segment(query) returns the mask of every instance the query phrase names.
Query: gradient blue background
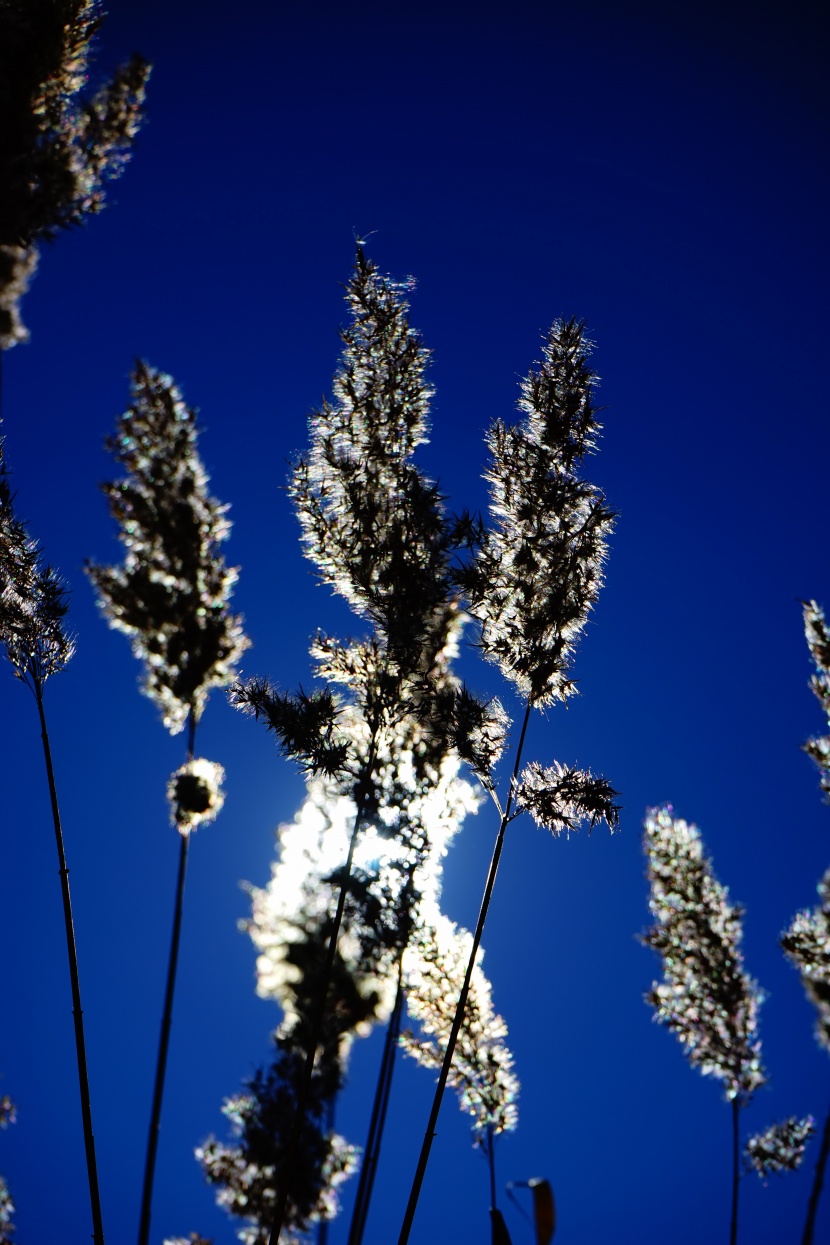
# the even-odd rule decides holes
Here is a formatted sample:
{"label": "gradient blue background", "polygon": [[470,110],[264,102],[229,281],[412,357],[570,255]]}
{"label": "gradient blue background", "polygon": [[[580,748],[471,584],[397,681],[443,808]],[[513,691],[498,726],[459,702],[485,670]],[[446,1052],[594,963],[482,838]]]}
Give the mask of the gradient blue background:
{"label": "gradient blue background", "polygon": [[[344,607],[315,584],[282,486],[336,365],[355,227],[383,271],[418,277],[411,317],[434,352],[434,435],[421,460],[457,506],[484,506],[482,433],[494,416],[508,417],[545,329],[556,315],[586,317],[595,342],[607,434],[589,469],[620,513],[603,593],[577,657],[580,699],[535,721],[527,755],[582,764],[606,774],[623,795],[621,831],[554,841],[525,818],[511,827],[485,942],[486,962],[523,1084],[519,1131],[498,1146],[499,1181],[547,1175],[559,1200],[558,1245],[725,1242],[728,1233],[730,1114],[717,1085],[696,1075],[642,1001],[659,963],[635,938],[648,922],[640,827],[645,807],[665,801],[701,827],[720,878],[746,907],[745,961],[767,993],[761,1025],[770,1082],[742,1117],[748,1131],[793,1113],[826,1116],[830,1066],[813,1039],[814,1014],[776,940],[830,863],[830,816],[800,742],[824,726],[812,694],[798,599],[813,596],[829,605],[827,366],[827,19],[814,4],[505,3],[500,4],[112,2],[96,65],[107,72],[135,49],[154,61],[145,128],[102,217],[47,248],[23,312],[33,340],[4,357],[3,425],[21,513],[71,583],[78,656],[47,688],[75,906],[107,1241],[119,1245],[134,1239],[177,856],[163,785],[184,754],[135,685],[139,671],[126,642],[99,618],[81,563],[120,557],[98,483],[114,474],[101,443],[126,403],[133,356],[173,373],[202,416],[202,456],[235,524],[226,556],[242,568],[236,599],[254,643],[243,668],[292,686],[308,679],[307,639],[319,625],[341,636],[361,632]],[[228,768],[227,808],[193,843],[152,1238],[197,1231],[226,1243],[235,1237],[192,1157],[193,1146],[225,1125],[218,1106],[267,1055],[278,1010],[254,996],[254,948],[235,925],[249,910],[239,881],[267,882],[276,826],[299,807],[303,785],[265,733],[214,695],[199,731],[198,750]],[[0,931],[4,970],[0,1089],[18,1102],[20,1122],[0,1139],[23,1245],[89,1239],[88,1216],[58,881],[34,705],[8,671],[0,682],[3,783]],[[486,1166],[470,1145],[468,1121],[446,1100],[412,1243],[488,1240]],[[395,1241],[429,1108],[431,1076],[408,1061],[399,1067],[366,1245]],[[803,1173],[761,1185],[754,1176],[742,1182],[742,1241],[762,1245],[799,1240],[817,1143]],[[488,810],[469,823],[445,863],[445,909],[472,925],[496,826]],[[363,1141],[381,1034],[357,1045],[336,1123],[351,1141]],[[482,692],[503,692],[499,677],[470,654],[463,673]],[[514,1245],[532,1240],[530,1227],[506,1206]],[[830,1195],[825,1196],[816,1241],[830,1238]]]}

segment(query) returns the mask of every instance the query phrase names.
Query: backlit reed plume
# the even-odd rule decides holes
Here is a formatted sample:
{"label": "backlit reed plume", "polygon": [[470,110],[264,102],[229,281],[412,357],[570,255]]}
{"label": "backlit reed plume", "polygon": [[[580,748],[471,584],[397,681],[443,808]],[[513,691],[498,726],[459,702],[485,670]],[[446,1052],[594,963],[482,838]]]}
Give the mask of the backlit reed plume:
{"label": "backlit reed plume", "polygon": [[[782,935],[780,945],[799,972],[805,991],[817,1009],[816,1040],[830,1055],[830,870],[826,870],[818,888],[820,904],[813,909],[799,912]],[[828,733],[811,738],[802,746],[818,766],[821,786],[826,799],[830,801],[830,634],[823,609],[814,601],[804,602],[803,611],[806,639],[816,669],[809,683],[828,722]],[[822,1138],[809,1200],[801,1245],[811,1245],[830,1149],[830,1109],[822,1131]]]}
{"label": "backlit reed plume", "polygon": [[[383,974],[385,949],[378,932],[370,929],[356,894],[349,897],[327,989],[328,1005],[318,1037],[315,1063],[296,1159],[289,1176],[284,1172],[298,1091],[303,1079],[310,1025],[314,1020],[338,883],[337,873],[346,853],[353,810],[343,796],[328,800],[321,780],[313,779],[307,801],[294,822],[279,828],[280,856],[267,889],[251,888],[253,916],[247,927],[260,953],[257,964],[258,993],[279,1003],[284,1017],[274,1037],[275,1054],[269,1067],[258,1072],[241,1093],[228,1100],[223,1110],[234,1128],[230,1144],[210,1139],[196,1151],[208,1181],[217,1187],[217,1202],[246,1224],[236,1233],[244,1241],[266,1241],[281,1180],[287,1178],[289,1190],[282,1239],[294,1240],[313,1223],[333,1217],[339,1207],[335,1187],[356,1168],[355,1151],[331,1128],[335,1100],[343,1082],[352,1040],[389,1013]],[[361,954],[367,940],[375,954]]]}
{"label": "backlit reed plume", "polygon": [[0,351],[29,337],[20,319],[19,302],[38,263],[37,241],[52,239],[60,230],[76,224],[103,207],[105,183],[121,173],[138,129],[150,67],[139,57],[134,57],[92,96],[84,98],[92,39],[104,17],[97,0],[5,0],[0,8],[0,148]]}
{"label": "backlit reed plume", "polygon": [[116,462],[125,470],[125,478],[102,486],[126,553],[122,566],[87,565],[108,624],[129,637],[135,656],[144,663],[143,691],[156,702],[168,730],[174,734],[198,722],[211,689],[224,687],[233,680],[237,664],[247,645],[240,619],[228,609],[238,570],[226,566],[219,549],[231,531],[226,509],[208,491],[209,480],[199,455],[196,417],[171,377],[138,360],[132,375],[132,403],[118,421],[116,435],[106,443]]}
{"label": "backlit reed plume", "polygon": [[[830,1054],[830,869],[819,884],[820,904],[813,909],[798,912],[781,938],[781,946],[787,956],[799,971],[804,989],[817,1009],[816,1040]],[[830,1111],[828,1111],[822,1132],[822,1138],[809,1200],[801,1245],[811,1245],[814,1237],[815,1224],[830,1150]],[[827,781],[823,770],[823,785]]]}
{"label": "backlit reed plume", "polygon": [[[579,476],[583,458],[595,449],[600,430],[593,398],[596,375],[588,364],[591,346],[582,323],[557,320],[545,338],[541,365],[523,381],[519,408],[525,419],[511,427],[497,419],[486,436],[491,460],[485,476],[490,486],[490,527],[476,526],[472,540],[476,556],[456,570],[455,579],[480,627],[479,646],[524,700],[524,712],[507,799],[499,803],[500,824],[468,960],[398,1243],[408,1241],[471,984],[508,824],[523,807],[556,833],[587,820],[591,826],[602,819],[613,830],[619,819],[612,786],[605,780],[569,767],[532,765],[520,774],[523,748],[531,710],[565,700],[577,690],[569,674],[574,649],[602,583],[602,568],[614,517],[601,490]],[[506,724],[503,714],[484,722],[483,738],[497,740],[490,756],[471,757],[468,741],[457,739],[456,746],[495,798],[494,765],[500,752]],[[468,712],[463,689],[454,700],[455,714]]]}
{"label": "backlit reed plume", "polygon": [[830,1054],[830,870],[828,870],[817,887],[821,903],[813,909],[798,912],[781,938],[782,949],[799,971],[806,993],[817,1009],[816,1040]]}
{"label": "backlit reed plume", "polygon": [[15,1206],[4,1177],[0,1176],[0,1245],[14,1245],[13,1238],[14,1229],[13,1218],[15,1211]]}
{"label": "backlit reed plume", "polygon": [[747,1170],[755,1171],[763,1180],[768,1175],[797,1170],[803,1159],[807,1143],[815,1131],[813,1118],[809,1116],[802,1119],[792,1117],[771,1126],[762,1132],[751,1137],[745,1146],[744,1155]]}
{"label": "backlit reed plume", "polygon": [[[13,1217],[16,1210],[7,1184],[4,1178],[0,1175],[0,1245],[13,1245],[12,1237],[14,1232]],[[4,1095],[0,1100],[0,1129],[4,1129],[16,1121],[16,1109],[10,1098]]]}
{"label": "backlit reed plume", "polygon": [[45,682],[50,676],[63,670],[74,652],[74,644],[64,625],[68,607],[68,590],[53,568],[43,562],[37,543],[31,540],[25,526],[15,515],[14,500],[4,456],[4,442],[0,437],[0,639],[17,676],[31,689],[40,703]]}
{"label": "backlit reed plume", "polygon": [[[503,1132],[513,1130],[517,1127],[519,1082],[513,1070],[513,1058],[506,1043],[507,1025],[492,1008],[491,987],[481,967],[482,952],[479,948],[447,1083],[457,1091],[462,1109],[473,1117],[473,1135],[489,1161],[491,1215],[497,1211],[494,1138]],[[404,982],[408,1014],[418,1027],[418,1032],[406,1031],[401,1037],[402,1048],[428,1069],[441,1067],[455,1015],[455,1007],[469,960],[472,936],[435,910],[417,930],[404,956]]]}
{"label": "backlit reed plume", "polygon": [[[403,722],[395,765],[386,749],[379,759],[377,807],[355,850],[338,953],[347,954],[363,993],[385,998],[380,1012],[387,1017],[391,1008],[396,965],[428,897],[434,903],[439,891],[441,859],[467,812],[478,807],[472,787],[457,776],[458,762],[450,757],[426,779],[422,756],[411,750],[412,738],[406,739]],[[297,971],[291,965],[292,946],[315,928],[329,922],[333,895],[338,891],[355,815],[354,795],[344,791],[342,781],[318,778],[309,781],[309,795],[295,822],[279,829],[279,860],[273,867],[273,877],[266,889],[251,888],[253,915],[246,927],[259,953],[257,962],[258,994],[274,999],[290,1015],[292,983]]]}
{"label": "backlit reed plume", "polygon": [[126,471],[123,479],[103,485],[126,554],[122,566],[86,566],[108,624],[129,636],[134,653],[144,664],[143,690],[156,704],[171,735],[187,727],[187,760],[168,782],[171,817],[181,835],[171,944],[147,1148],[138,1241],[148,1245],[152,1196],[177,967],[190,830],[216,816],[221,806],[222,767],[194,755],[196,728],[211,690],[231,683],[247,643],[240,617],[230,612],[230,599],[238,571],[226,566],[219,549],[231,530],[226,510],[208,491],[209,480],[199,455],[196,415],[186,404],[173,379],[138,360],[132,376],[132,403],[118,421],[117,434],[106,443],[117,463]]}
{"label": "backlit reed plume", "polygon": [[199,827],[215,820],[224,805],[224,794],[222,787],[225,775],[223,767],[204,758],[197,758],[189,761],[173,773],[167,785],[167,795],[171,816],[171,821],[182,835],[186,836]]}
{"label": "backlit reed plume", "polygon": [[346,292],[352,322],[340,332],[344,345],[340,367],[332,383],[334,402],[324,402],[311,418],[311,449],[297,463],[291,487],[306,552],[322,579],[347,600],[357,614],[372,621],[387,667],[387,679],[400,680],[422,669],[431,631],[449,602],[449,556],[464,535],[464,525],[447,524],[438,487],[413,463],[414,452],[428,440],[428,410],[433,391],[425,378],[430,355],[409,323],[404,293],[413,283],[397,284],[379,274],[359,246],[355,271]]}
{"label": "backlit reed plume", "polygon": [[[472,1117],[476,1144],[482,1144],[489,1130],[497,1135],[517,1128],[519,1082],[513,1071],[513,1058],[505,1042],[507,1027],[503,1019],[493,1011],[490,984],[481,967],[482,955],[479,951],[450,1075],[450,1084],[458,1093],[462,1109]],[[434,912],[429,920],[419,927],[405,955],[404,979],[407,992],[407,1013],[418,1026],[418,1032],[408,1031],[400,1037],[403,1048],[425,1067],[440,1067],[455,1008],[455,1003],[469,957],[472,935],[438,912]]]}
{"label": "backlit reed plume", "polygon": [[[345,348],[333,384],[334,397],[311,416],[311,450],[297,463],[290,489],[300,521],[306,551],[322,578],[374,627],[365,645],[348,647],[322,636],[314,647],[319,673],[344,689],[336,695],[327,687],[313,693],[280,693],[260,678],[234,688],[235,704],[259,717],[276,734],[281,750],[311,772],[345,779],[351,791],[355,810],[348,851],[341,873],[316,1022],[311,1031],[304,1084],[310,1086],[329,979],[351,884],[354,856],[361,833],[373,817],[378,801],[379,766],[403,712],[416,702],[429,719],[430,699],[456,612],[450,574],[451,555],[469,540],[469,520],[447,521],[438,489],[416,466],[412,456],[426,438],[430,388],[425,378],[429,355],[409,321],[403,287],[383,278],[358,246],[355,272],[345,292],[351,319],[341,334]],[[293,1132],[274,1217],[271,1240],[276,1245],[285,1216],[307,1090],[300,1088]]]}
{"label": "backlit reed plume", "polygon": [[819,769],[821,785],[826,797],[830,798],[830,634],[823,609],[814,601],[804,603],[803,612],[806,638],[816,669],[811,679],[810,686],[818,700],[828,722],[828,734],[813,737],[803,745],[805,751],[812,757]]}
{"label": "backlit reed plume", "polygon": [[578,475],[583,458],[596,449],[601,428],[593,398],[596,376],[588,362],[592,347],[582,323],[556,321],[545,338],[542,362],[523,382],[518,406],[525,419],[512,427],[497,419],[486,436],[491,459],[485,477],[490,485],[492,526],[485,533],[475,559],[460,577],[473,615],[481,622],[480,648],[531,705],[539,707],[565,699],[576,690],[568,674],[575,647],[603,583],[602,570],[614,517],[601,490]]}
{"label": "backlit reed plume", "polygon": [[[400,960],[426,903],[435,904],[439,894],[441,860],[466,813],[476,809],[479,801],[470,785],[458,776],[460,759],[444,742],[427,732],[419,718],[405,713],[378,738],[373,769],[366,778],[365,752],[368,734],[365,718],[353,703],[342,703],[337,730],[349,757],[358,762],[356,771],[308,778],[308,797],[294,822],[280,827],[278,859],[267,889],[251,888],[253,916],[246,926],[260,954],[257,962],[258,992],[278,1002],[285,1016],[277,1038],[293,1036],[300,1021],[314,1008],[319,966],[331,937],[332,921],[361,796],[365,806],[361,834],[352,855],[322,1031],[337,1025],[341,1076],[352,1040],[380,1022],[399,1023]],[[319,674],[345,690],[370,689],[384,667],[374,644],[344,646],[319,637],[312,650]],[[361,1238],[382,1138],[384,1107],[373,1113],[349,1239]],[[454,647],[454,621],[432,673],[436,683],[449,681],[446,664]],[[382,1100],[388,1100],[396,1027],[377,1077]],[[286,1160],[282,1128],[270,1151],[271,1175]],[[308,1155],[286,1179],[291,1188],[309,1179]],[[290,1194],[283,1226],[297,1224],[297,1198]],[[326,1062],[325,1043],[318,1039],[315,1079]],[[320,1150],[320,1190],[324,1189],[324,1152]],[[258,1103],[258,1094],[249,1089],[246,1097]],[[286,1077],[283,1064],[271,1070]],[[240,1146],[245,1144],[246,1130],[243,1125]],[[211,1179],[222,1173],[213,1165]]]}
{"label": "backlit reed plume", "polygon": [[[242,1092],[225,1101],[223,1112],[233,1128],[230,1143],[210,1138],[195,1152],[208,1182],[217,1187],[216,1202],[241,1223],[236,1236],[246,1245],[266,1245],[279,1184],[279,1171],[285,1159],[297,1096],[305,1064],[304,1035],[301,1029],[274,1035],[275,1054],[269,1066],[256,1072]],[[291,1245],[302,1240],[312,1224],[332,1220],[339,1210],[338,1186],[357,1170],[356,1150],[330,1126],[331,1105],[339,1086],[339,1065],[323,1058],[316,1065],[299,1142],[299,1161],[294,1165],[288,1209],[281,1240]]]}
{"label": "backlit reed plume", "polygon": [[728,892],[718,881],[705,854],[698,827],[674,817],[670,806],[650,810],[643,825],[650,889],[649,907],[656,923],[643,935],[643,942],[657,952],[663,963],[664,981],[655,983],[645,999],[655,1008],[655,1019],[675,1032],[691,1065],[723,1082],[727,1099],[732,1103],[733,1139],[733,1175],[731,1245],[737,1238],[738,1192],[738,1110],[767,1079],[761,1063],[761,1044],[757,1034],[758,1014],[762,996],[756,982],[744,972],[741,948],[743,909],[729,903]]}
{"label": "backlit reed plume", "polygon": [[59,866],[73,1008],[73,1021],[94,1242],[103,1245],[104,1238],[90,1100],[83,1017],[68,870],[44,700],[45,682],[53,675],[62,671],[71,657],[75,646],[65,627],[68,590],[53,568],[43,563],[38,545],[30,538],[24,524],[16,517],[10,482],[4,458],[4,444],[0,438],[0,640],[18,678],[31,690],[37,706]]}
{"label": "backlit reed plume", "polygon": [[[342,856],[331,852],[321,792],[314,792],[293,823],[280,827],[281,859],[266,890],[251,889],[254,915],[247,928],[261,952],[258,961],[258,993],[278,1001],[284,1015],[273,1039],[275,1052],[269,1067],[263,1069],[222,1108],[235,1132],[228,1145],[211,1138],[196,1151],[209,1182],[217,1186],[217,1202],[246,1225],[238,1231],[240,1240],[267,1241],[302,1081],[331,927],[332,895],[336,893],[336,871],[345,854],[348,830],[341,808],[332,807],[333,818],[342,821]],[[336,1185],[356,1168],[355,1151],[330,1127],[336,1097],[341,1088],[353,1037],[368,1030],[386,1011],[380,965],[367,966],[360,956],[360,914],[349,903],[326,990],[329,1002],[317,1041],[315,1065],[300,1136],[297,1162],[292,1166],[282,1239],[294,1240],[314,1222],[331,1218],[337,1211]]]}

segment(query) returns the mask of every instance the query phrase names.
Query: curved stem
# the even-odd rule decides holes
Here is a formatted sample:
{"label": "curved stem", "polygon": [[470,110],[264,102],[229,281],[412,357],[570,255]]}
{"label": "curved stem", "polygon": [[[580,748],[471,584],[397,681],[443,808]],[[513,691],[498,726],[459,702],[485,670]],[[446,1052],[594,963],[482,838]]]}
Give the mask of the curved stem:
{"label": "curved stem", "polygon": [[58,855],[73,1006],[73,1018],[86,1159],[95,1245],[103,1245],[104,1239],[92,1119],[77,957],[69,884],[69,873],[66,860],[53,766],[42,695],[42,683],[36,678],[32,685],[37,703]]}
{"label": "curved stem", "polygon": [[522,753],[532,704],[527,702],[507,801],[501,820],[485,887],[466,972],[440,1073],[412,1187],[399,1238],[398,1245],[404,1245],[408,1242],[435,1132],[436,1125],[460,1028],[462,1023],[474,967],[494,887],[507,826],[509,822],[517,784]]}
{"label": "curved stem", "polygon": [[[327,1218],[321,1218],[318,1222],[316,1236],[316,1245],[328,1245],[328,1237],[330,1220]],[[333,1096],[327,1104],[326,1117],[326,1130],[329,1137],[333,1133],[335,1121],[335,1099]]]}
{"label": "curved stem", "polygon": [[392,1080],[398,1035],[400,1030],[403,1003],[402,958],[399,963],[397,991],[393,1010],[388,1024],[369,1128],[349,1232],[348,1245],[361,1245],[370,1203],[381,1145]]}
{"label": "curved stem", "polygon": [[401,986],[397,1002],[397,1013],[394,1018],[390,1044],[386,1076],[384,1083],[378,1127],[367,1192],[364,1214],[364,1225],[370,1204],[383,1136],[391,1091],[391,1087],[397,1049],[397,1040],[400,1032],[404,998],[404,992]]}
{"label": "curved stem", "polygon": [[730,1245],[736,1245],[738,1224],[738,1204],[740,1171],[739,1164],[740,1153],[739,1140],[739,1102],[737,1096],[732,1101],[732,1153],[733,1161],[732,1184],[732,1199],[730,1233]]}
{"label": "curved stem", "polygon": [[164,1003],[157,1058],[150,1122],[147,1143],[138,1239],[139,1245],[147,1245],[149,1238],[154,1176],[160,1128],[160,1122],[170,1036],[180,940],[186,870],[190,835],[180,835],[180,848],[173,922]]}
{"label": "curved stem", "polygon": [[[165,992],[146,1151],[138,1236],[138,1245],[148,1245],[150,1228],[154,1179],[172,1019],[181,932],[186,872],[190,837],[189,833],[181,835],[173,921]],[[188,718],[188,761],[193,759],[196,723],[192,710]]]}
{"label": "curved stem", "polygon": [[816,1166],[815,1173],[810,1195],[802,1240],[802,1245],[812,1245],[816,1217],[824,1180],[824,1175],[830,1149],[830,1109],[825,1120],[820,1151]]}
{"label": "curved stem", "polygon": [[311,1029],[302,1080],[300,1084],[285,1158],[278,1184],[275,1210],[268,1245],[278,1245],[287,1211],[290,1186],[296,1161],[303,1124],[305,1120],[318,1045],[321,1037],[327,999],[343,916],[356,846],[365,816],[372,773],[374,769],[379,722],[376,717],[372,727],[362,790],[358,805],[339,891],[338,900],[320,985],[316,1011]]}

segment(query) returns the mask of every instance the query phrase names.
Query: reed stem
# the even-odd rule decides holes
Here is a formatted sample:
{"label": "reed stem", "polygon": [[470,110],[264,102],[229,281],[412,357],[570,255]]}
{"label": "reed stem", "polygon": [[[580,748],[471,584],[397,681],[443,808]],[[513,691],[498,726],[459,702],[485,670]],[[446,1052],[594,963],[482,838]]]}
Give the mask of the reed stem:
{"label": "reed stem", "polygon": [[[168,1055],[179,953],[187,863],[189,851],[190,833],[180,835],[180,845],[172,931],[165,991],[146,1151],[138,1236],[138,1245],[148,1245],[149,1240],[154,1180]],[[192,711],[188,715],[188,761],[193,760],[196,723]]]}
{"label": "reed stem", "polygon": [[69,880],[51,751],[43,701],[41,680],[33,675],[30,686],[34,692],[38,709],[44,755],[58,855],[73,1007],[73,1017],[85,1150],[93,1228],[94,1245],[104,1245],[104,1237],[92,1119],[76,945],[70,893]]}
{"label": "reed stem", "polygon": [[369,1128],[349,1232],[348,1245],[361,1245],[372,1194],[382,1140],[391,1086],[398,1037],[400,1032],[403,1003],[402,960],[399,964],[397,991],[392,1014],[388,1023]]}
{"label": "reed stem", "polygon": [[502,816],[486,882],[466,973],[438,1080],[415,1175],[399,1238],[398,1245],[407,1245],[409,1238],[434,1136],[438,1117],[460,1028],[462,1023],[473,972],[494,887],[507,825],[510,821],[523,748],[531,710],[531,702],[527,701],[507,802]]}
{"label": "reed stem", "polygon": [[738,1228],[738,1209],[740,1173],[739,1118],[740,1105],[737,1096],[732,1101],[732,1156],[733,1160],[732,1181],[732,1197],[730,1235],[730,1245],[736,1245]]}
{"label": "reed stem", "polygon": [[812,1245],[814,1237],[814,1230],[820,1197],[823,1187],[825,1170],[830,1150],[830,1109],[826,1118],[822,1136],[822,1141],[811,1190],[808,1207],[802,1239],[802,1245]]}

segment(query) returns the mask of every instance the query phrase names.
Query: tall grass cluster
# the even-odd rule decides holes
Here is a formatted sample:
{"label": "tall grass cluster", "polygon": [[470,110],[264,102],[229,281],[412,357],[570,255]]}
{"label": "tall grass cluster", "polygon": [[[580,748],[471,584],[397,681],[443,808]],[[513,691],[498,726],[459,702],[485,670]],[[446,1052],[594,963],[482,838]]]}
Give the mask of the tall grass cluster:
{"label": "tall grass cluster", "polygon": [[[600,439],[591,344],[584,323],[556,318],[520,388],[517,418],[490,426],[481,458],[490,501],[486,515],[454,508],[420,464],[430,427],[429,351],[408,318],[411,283],[380,274],[361,241],[346,290],[347,318],[330,396],[314,411],[288,487],[306,557],[318,578],[352,610],[357,639],[330,634],[317,618],[307,674],[239,676],[248,638],[231,599],[239,571],[225,563],[229,508],[211,495],[194,413],[174,380],[142,359],[135,363],[130,401],[108,442],[115,474],[104,490],[123,560],[86,567],[105,621],[128,638],[165,730],[184,737],[181,762],[165,788],[179,852],[166,979],[158,984],[162,1012],[136,1234],[139,1245],[149,1243],[160,1128],[167,1096],[166,1069],[176,990],[188,859],[195,832],[222,813],[223,759],[197,755],[197,730],[212,693],[228,695],[244,732],[263,726],[304,777],[305,801],[281,827],[270,882],[250,888],[249,934],[257,954],[257,991],[282,1009],[269,1060],[243,1086],[227,1088],[225,1136],[194,1139],[196,1159],[245,1245],[335,1238],[359,1245],[369,1222],[386,1128],[414,1127],[396,1117],[392,1076],[399,1051],[429,1070],[435,1080],[408,1202],[383,1233],[405,1245],[413,1229],[445,1090],[453,1089],[486,1161],[492,1241],[510,1242],[497,1166],[499,1138],[519,1125],[520,1080],[484,964],[483,942],[504,843],[513,821],[526,814],[553,836],[619,824],[618,794],[607,778],[553,756],[527,757],[528,723],[576,695],[573,660],[599,592],[615,513],[587,469]],[[93,0],[7,0],[0,8],[0,49],[19,69],[0,101],[0,345],[6,351],[27,337],[19,307],[37,263],[39,244],[101,209],[107,180],[121,173],[139,125],[149,67],[136,58],[95,94],[85,95],[90,41],[102,16]],[[697,828],[662,806],[645,816],[645,844],[653,924],[642,939],[660,957],[664,975],[647,996],[659,1022],[674,1031],[691,1065],[721,1081],[732,1112],[731,1244],[739,1239],[739,1179],[744,1168],[766,1176],[798,1167],[817,1125],[796,1115],[742,1140],[740,1111],[765,1080],[759,1031],[760,989],[742,964],[742,912],[715,876]],[[59,862],[92,1238],[105,1242],[93,1122],[97,1086],[88,1066],[65,838],[47,720],[49,681],[71,663],[73,643],[66,586],[21,517],[32,482],[21,479],[18,501],[0,443],[0,639],[15,675],[34,700]],[[798,913],[781,940],[818,1012],[818,1041],[830,1051],[830,873],[821,883],[819,907]],[[467,817],[492,821],[492,856],[474,928],[460,928],[442,908],[442,868]],[[345,1138],[334,1126],[354,1044],[377,1027],[385,1031],[364,1138]],[[820,607],[804,606],[817,697],[830,714],[830,634]],[[504,699],[481,697],[457,672],[462,645],[493,666],[505,681]],[[557,1215],[550,1182],[537,1177],[531,1187],[537,1245],[553,1240]],[[811,1243],[830,1142],[830,1116],[823,1129],[802,1239]],[[0,1242],[13,1241],[14,1191],[0,1182]],[[830,735],[806,744],[830,793]],[[350,1219],[339,1218],[342,1187],[353,1181]],[[14,1122],[14,1102],[0,1098],[0,1127]],[[3,427],[13,445],[14,410]]]}

